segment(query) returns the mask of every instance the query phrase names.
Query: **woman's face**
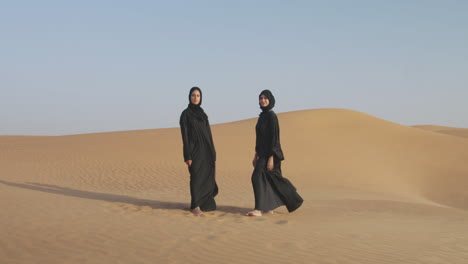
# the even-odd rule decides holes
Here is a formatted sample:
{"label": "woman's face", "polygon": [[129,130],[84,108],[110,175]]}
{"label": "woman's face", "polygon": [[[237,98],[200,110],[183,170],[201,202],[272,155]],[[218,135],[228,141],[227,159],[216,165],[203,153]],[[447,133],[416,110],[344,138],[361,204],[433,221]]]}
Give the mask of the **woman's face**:
{"label": "woman's face", "polygon": [[190,99],[192,104],[197,105],[200,103],[200,92],[198,90],[194,90],[191,94]]}
{"label": "woman's face", "polygon": [[259,99],[259,103],[261,107],[267,107],[269,104],[270,103],[268,98],[264,95],[262,95],[264,94],[260,95]]}

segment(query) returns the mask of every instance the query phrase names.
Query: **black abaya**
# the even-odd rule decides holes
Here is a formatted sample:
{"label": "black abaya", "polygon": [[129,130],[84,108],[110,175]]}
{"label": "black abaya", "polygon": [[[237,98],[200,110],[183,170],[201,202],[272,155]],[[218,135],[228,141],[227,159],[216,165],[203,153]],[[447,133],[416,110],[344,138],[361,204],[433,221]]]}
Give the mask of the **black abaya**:
{"label": "black abaya", "polygon": [[[297,192],[295,188],[290,181],[282,176],[281,167],[281,162],[284,158],[280,142],[279,122],[275,113],[271,109],[261,113],[256,126],[256,152],[259,158],[257,161],[252,177],[252,181],[255,198],[255,209],[262,211],[269,211],[285,204],[289,212],[292,212],[301,206],[303,200]],[[274,169],[271,171],[267,170],[267,161],[271,155],[274,159]]]}
{"label": "black abaya", "polygon": [[216,154],[212,138],[210,126],[206,115],[200,107],[192,107],[190,106],[182,112],[180,119],[180,124],[183,142],[183,153],[185,161],[192,160],[192,164],[189,168],[190,176],[191,210],[199,206],[202,211],[209,211],[216,210],[216,203],[214,199],[218,192],[218,188],[215,179],[215,168]]}

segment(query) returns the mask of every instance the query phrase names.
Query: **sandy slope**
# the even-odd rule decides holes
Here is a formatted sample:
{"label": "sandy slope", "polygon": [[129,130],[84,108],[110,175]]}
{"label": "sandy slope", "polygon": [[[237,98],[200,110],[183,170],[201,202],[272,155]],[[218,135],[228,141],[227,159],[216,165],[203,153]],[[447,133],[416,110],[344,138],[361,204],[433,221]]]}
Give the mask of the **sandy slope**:
{"label": "sandy slope", "polygon": [[468,131],[449,128],[408,127],[382,120],[366,114],[344,109],[322,109],[283,113],[279,115],[283,148],[286,158],[283,167],[284,175],[294,183],[305,200],[303,207],[291,215],[282,207],[275,215],[252,219],[241,215],[253,206],[253,195],[250,180],[253,151],[255,119],[246,120],[212,126],[218,155],[217,174],[220,193],[217,199],[219,210],[204,217],[194,217],[186,210],[189,204],[188,172],[182,160],[180,132],[178,128],[47,137],[0,136],[0,263],[311,263],[466,263],[468,255],[468,140],[462,136],[439,131]]}

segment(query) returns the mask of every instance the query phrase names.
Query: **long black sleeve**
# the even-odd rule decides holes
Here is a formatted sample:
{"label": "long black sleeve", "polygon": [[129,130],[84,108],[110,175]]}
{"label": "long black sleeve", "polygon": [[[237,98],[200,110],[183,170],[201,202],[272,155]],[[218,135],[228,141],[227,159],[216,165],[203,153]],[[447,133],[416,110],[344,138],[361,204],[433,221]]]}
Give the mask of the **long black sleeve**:
{"label": "long black sleeve", "polygon": [[183,143],[183,151],[184,161],[191,160],[192,160],[191,153],[191,147],[189,137],[187,116],[184,111],[181,115],[180,120],[180,125]]}
{"label": "long black sleeve", "polygon": [[214,161],[216,161],[216,153],[214,145],[213,137],[212,136],[211,127],[209,123],[209,121],[207,121],[207,129],[209,134],[209,138],[212,150],[213,156]]}
{"label": "long black sleeve", "polygon": [[269,111],[261,114],[258,120],[256,128],[256,150],[257,154],[261,157],[269,157],[273,155],[277,157],[280,161],[284,159],[283,153],[281,149],[279,123],[276,115],[273,111]]}
{"label": "long black sleeve", "polygon": [[271,140],[268,149],[269,156],[273,155],[277,157],[278,159],[283,160],[284,158],[280,142],[280,133],[279,122],[277,117],[275,113],[271,113],[269,116],[268,124],[268,128]]}

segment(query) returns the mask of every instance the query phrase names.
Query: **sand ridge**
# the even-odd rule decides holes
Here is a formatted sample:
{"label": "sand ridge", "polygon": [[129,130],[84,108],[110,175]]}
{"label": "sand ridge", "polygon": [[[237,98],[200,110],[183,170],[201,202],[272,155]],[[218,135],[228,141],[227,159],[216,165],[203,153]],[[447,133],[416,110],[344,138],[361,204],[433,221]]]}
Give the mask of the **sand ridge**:
{"label": "sand ridge", "polygon": [[468,129],[466,128],[447,127],[445,126],[425,125],[416,125],[412,127],[414,127],[426,130],[435,132],[440,133],[456,136],[467,138],[468,138]]}

